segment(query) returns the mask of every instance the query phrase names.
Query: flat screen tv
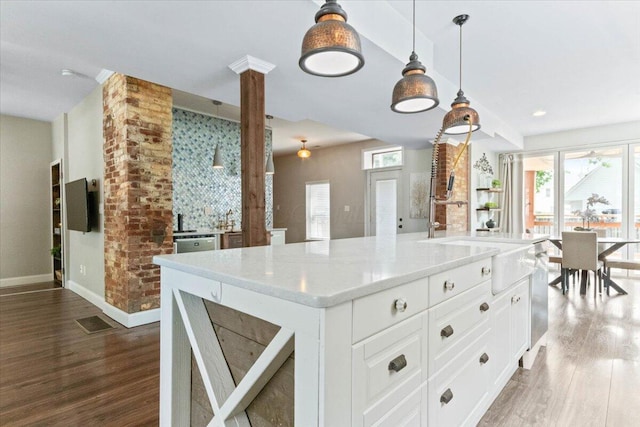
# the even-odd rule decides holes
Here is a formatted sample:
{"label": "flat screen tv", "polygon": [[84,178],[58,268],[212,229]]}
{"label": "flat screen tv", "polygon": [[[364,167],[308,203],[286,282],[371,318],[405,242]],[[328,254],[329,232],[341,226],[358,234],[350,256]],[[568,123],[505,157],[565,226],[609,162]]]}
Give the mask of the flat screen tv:
{"label": "flat screen tv", "polygon": [[67,229],[85,232],[91,232],[91,217],[90,194],[88,191],[88,187],[86,178],[82,178],[65,184],[66,213],[67,223]]}

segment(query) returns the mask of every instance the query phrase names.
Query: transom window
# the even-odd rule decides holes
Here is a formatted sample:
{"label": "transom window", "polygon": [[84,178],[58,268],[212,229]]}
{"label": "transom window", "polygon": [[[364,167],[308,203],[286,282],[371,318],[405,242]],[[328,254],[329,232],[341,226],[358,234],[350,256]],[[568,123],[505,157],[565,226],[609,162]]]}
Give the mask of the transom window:
{"label": "transom window", "polygon": [[363,151],[363,169],[376,169],[381,168],[403,166],[403,148],[399,146],[394,146],[392,147],[386,147],[368,150]]}

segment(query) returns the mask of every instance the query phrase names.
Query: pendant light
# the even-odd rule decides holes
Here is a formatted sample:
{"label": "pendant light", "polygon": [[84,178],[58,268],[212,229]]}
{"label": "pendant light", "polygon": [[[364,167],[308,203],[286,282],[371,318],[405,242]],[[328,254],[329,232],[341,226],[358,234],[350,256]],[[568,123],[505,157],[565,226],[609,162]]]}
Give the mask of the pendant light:
{"label": "pendant light", "polygon": [[310,28],[304,36],[299,63],[300,68],[309,74],[326,77],[337,77],[349,75],[359,70],[364,64],[359,35],[347,22],[347,14],[335,0],[326,0],[326,2],[315,15],[315,25]]}
{"label": "pendant light", "polygon": [[418,56],[415,51],[415,0],[413,0],[413,48],[408,62],[402,73],[402,77],[396,84],[393,90],[391,109],[396,112],[401,113],[416,113],[430,110],[436,107],[439,103],[436,85],[432,78],[426,75],[426,67],[418,60]]}
{"label": "pendant light", "polygon": [[306,148],[306,144],[307,140],[306,139],[302,139],[301,141],[302,145],[301,149],[297,152],[297,156],[303,159],[305,159],[311,157],[311,152],[307,149]]}
{"label": "pendant light", "polygon": [[[216,140],[217,138],[218,142],[216,145],[214,157],[213,162],[213,168],[216,169],[222,169],[224,166],[222,161],[222,157],[220,147],[221,144],[219,136],[216,135]],[[219,102],[221,101],[213,100],[213,104],[216,105],[216,116],[219,120],[219,106],[223,103]]]}
{"label": "pendant light", "polygon": [[471,132],[480,129],[479,115],[473,108],[469,107],[469,103],[462,90],[462,25],[469,19],[469,15],[464,14],[454,17],[453,22],[460,27],[459,46],[459,90],[456,98],[451,105],[452,109],[445,116],[443,120],[443,129],[445,134],[464,134],[469,132],[471,122]]}
{"label": "pendant light", "polygon": [[274,117],[270,115],[266,115],[266,117],[268,121],[268,126],[272,131],[272,148],[267,157],[265,169],[265,173],[268,175],[273,175],[275,172],[273,158],[273,130],[271,126],[271,119]]}

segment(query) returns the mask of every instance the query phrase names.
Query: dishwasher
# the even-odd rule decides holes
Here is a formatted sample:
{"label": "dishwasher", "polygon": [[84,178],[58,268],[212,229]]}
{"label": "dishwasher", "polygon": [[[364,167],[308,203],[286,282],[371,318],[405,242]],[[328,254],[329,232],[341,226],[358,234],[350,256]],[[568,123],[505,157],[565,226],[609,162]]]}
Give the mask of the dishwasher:
{"label": "dishwasher", "polygon": [[525,368],[530,369],[541,346],[546,346],[546,334],[548,330],[548,253],[542,241],[533,245],[533,247],[530,251],[534,256],[534,266],[531,278],[530,294],[531,308],[530,318],[531,348],[524,354],[522,363]]}

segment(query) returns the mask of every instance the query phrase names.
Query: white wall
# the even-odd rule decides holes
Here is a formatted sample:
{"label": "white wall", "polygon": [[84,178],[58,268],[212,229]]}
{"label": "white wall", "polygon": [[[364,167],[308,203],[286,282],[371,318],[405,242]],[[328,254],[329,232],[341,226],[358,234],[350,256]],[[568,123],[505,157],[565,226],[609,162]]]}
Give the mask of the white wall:
{"label": "white wall", "polygon": [[51,141],[51,123],[3,115],[0,121],[0,285],[14,285],[47,280],[52,280],[51,243],[50,183]]}
{"label": "white wall", "polygon": [[[102,202],[103,169],[103,156],[102,87],[97,87],[80,103],[67,114],[66,139],[66,172],[65,183],[86,177],[90,184],[93,179],[97,180],[99,202]],[[104,299],[104,242],[103,217],[101,213],[98,220],[99,228],[86,233],[75,231],[67,231],[66,252],[67,279]],[[85,274],[80,273],[80,265],[85,266]],[[56,137],[56,146],[59,146],[59,137]],[[64,116],[58,120],[64,121]],[[58,153],[61,147],[56,147]]]}
{"label": "white wall", "polygon": [[568,148],[588,145],[614,143],[622,143],[640,139],[640,121],[623,123],[571,130],[546,134],[525,137],[524,146],[525,151],[540,151],[544,150],[557,151]]}

